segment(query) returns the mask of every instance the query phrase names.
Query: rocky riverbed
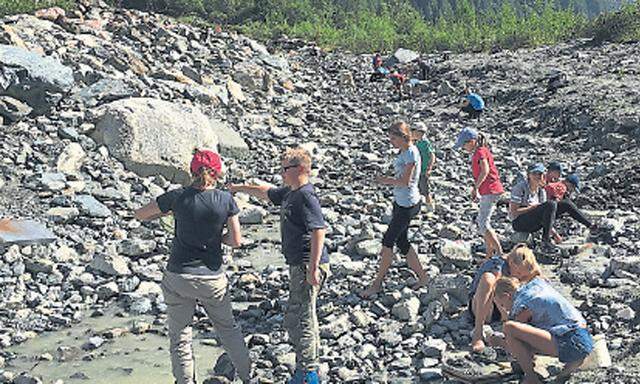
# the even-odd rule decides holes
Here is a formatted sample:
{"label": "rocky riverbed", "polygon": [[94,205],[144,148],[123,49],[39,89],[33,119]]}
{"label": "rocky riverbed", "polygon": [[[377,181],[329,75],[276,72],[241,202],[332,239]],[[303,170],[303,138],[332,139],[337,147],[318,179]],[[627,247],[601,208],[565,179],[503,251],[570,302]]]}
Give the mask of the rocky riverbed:
{"label": "rocky riverbed", "polygon": [[[575,202],[610,230],[598,239],[588,239],[584,229],[563,219],[559,223],[567,258],[545,269],[556,285],[579,305],[594,333],[605,335],[614,364],[609,368],[578,373],[572,382],[635,383],[640,375],[640,253],[640,165],[638,145],[640,134],[640,44],[591,46],[587,40],[536,49],[470,54],[439,53],[420,56],[428,73],[413,98],[396,101],[389,83],[369,82],[370,56],[324,50],[308,43],[284,38],[262,44],[236,33],[184,25],[166,17],[81,1],[76,12],[62,16],[59,9],[3,18],[0,25],[0,218],[32,219],[49,228],[52,234],[21,244],[0,243],[0,382],[30,383],[93,382],[170,382],[163,298],[158,285],[170,245],[170,222],[138,223],[131,211],[186,179],[186,163],[194,146],[217,146],[225,156],[230,179],[278,183],[279,153],[288,145],[303,145],[313,153],[315,178],[328,223],[333,275],[320,297],[322,373],[328,382],[456,382],[444,376],[449,367],[492,376],[506,371],[504,352],[491,350],[479,357],[468,354],[470,325],[465,314],[468,286],[475,266],[483,255],[473,221],[477,208],[468,198],[469,174],[467,156],[451,149],[456,132],[467,123],[488,134],[504,184],[508,187],[529,162],[559,160],[582,177],[584,187]],[[261,382],[281,383],[291,372],[294,355],[281,324],[287,296],[287,274],[279,253],[277,209],[238,195],[248,244],[227,261],[234,301]],[[374,275],[380,242],[390,215],[391,191],[373,183],[374,176],[388,172],[393,153],[384,129],[398,119],[427,124],[438,156],[433,178],[437,210],[422,213],[409,232],[432,281],[418,293],[407,288],[414,278],[400,259],[393,268],[383,293],[366,302],[356,295]],[[229,364],[217,360],[216,338],[202,312],[197,313],[196,351],[199,377],[215,376],[222,383]],[[455,108],[460,90],[467,84],[487,98],[489,109],[480,121],[461,121]],[[493,221],[507,248],[511,233],[504,204]],[[557,360],[544,363],[550,375],[557,371]]]}

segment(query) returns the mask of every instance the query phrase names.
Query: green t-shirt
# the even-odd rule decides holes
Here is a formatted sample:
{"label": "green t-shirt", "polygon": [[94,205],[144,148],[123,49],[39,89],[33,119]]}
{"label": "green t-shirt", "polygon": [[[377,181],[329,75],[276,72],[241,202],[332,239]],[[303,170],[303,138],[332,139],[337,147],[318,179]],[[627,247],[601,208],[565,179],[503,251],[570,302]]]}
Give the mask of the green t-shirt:
{"label": "green t-shirt", "polygon": [[419,151],[422,159],[421,166],[421,173],[423,174],[427,169],[431,161],[431,154],[435,152],[429,140],[424,139],[416,142],[415,144]]}

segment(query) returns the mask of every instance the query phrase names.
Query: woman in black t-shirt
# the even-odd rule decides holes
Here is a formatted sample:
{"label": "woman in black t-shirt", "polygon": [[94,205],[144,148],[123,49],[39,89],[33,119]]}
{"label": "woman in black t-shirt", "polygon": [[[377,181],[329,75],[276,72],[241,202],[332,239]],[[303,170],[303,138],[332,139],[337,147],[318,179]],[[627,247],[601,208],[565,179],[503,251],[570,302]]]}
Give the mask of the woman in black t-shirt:
{"label": "woman in black t-shirt", "polygon": [[[235,247],[242,245],[237,205],[230,193],[216,189],[217,180],[222,174],[222,163],[219,154],[206,150],[196,150],[190,168],[195,181],[189,186],[169,191],[135,212],[136,219],[143,221],[152,220],[171,213],[175,220],[175,235],[170,258],[161,284],[167,309],[171,359],[173,375],[177,383],[195,384],[195,374],[192,349],[191,324],[197,301],[203,306],[219,335],[241,379],[245,382],[249,382],[250,370],[249,354],[240,327],[236,324],[233,316],[226,275],[222,267],[222,243]],[[225,224],[228,231],[223,235]]]}

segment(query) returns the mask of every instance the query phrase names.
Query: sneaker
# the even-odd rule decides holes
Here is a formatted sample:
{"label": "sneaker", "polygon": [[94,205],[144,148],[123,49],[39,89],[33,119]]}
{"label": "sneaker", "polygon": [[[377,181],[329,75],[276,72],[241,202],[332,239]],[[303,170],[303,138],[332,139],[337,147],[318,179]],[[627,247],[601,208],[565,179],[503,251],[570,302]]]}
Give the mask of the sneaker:
{"label": "sneaker", "polygon": [[289,381],[288,380],[288,384],[304,384],[305,376],[304,378],[304,373],[300,370],[298,370],[296,369],[293,375]]}
{"label": "sneaker", "polygon": [[304,379],[304,384],[320,384],[320,379],[318,374],[317,371],[309,371],[306,375]]}

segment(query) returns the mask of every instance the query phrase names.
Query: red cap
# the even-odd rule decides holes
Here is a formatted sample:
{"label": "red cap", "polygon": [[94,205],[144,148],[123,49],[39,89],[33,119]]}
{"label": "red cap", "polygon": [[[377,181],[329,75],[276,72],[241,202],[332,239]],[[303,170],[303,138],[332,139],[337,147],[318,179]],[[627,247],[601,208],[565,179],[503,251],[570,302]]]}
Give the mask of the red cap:
{"label": "red cap", "polygon": [[197,150],[192,159],[190,165],[190,169],[193,174],[197,174],[201,167],[206,167],[215,170],[218,174],[221,173],[222,167],[222,162],[219,154],[209,150]]}

